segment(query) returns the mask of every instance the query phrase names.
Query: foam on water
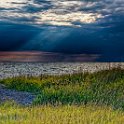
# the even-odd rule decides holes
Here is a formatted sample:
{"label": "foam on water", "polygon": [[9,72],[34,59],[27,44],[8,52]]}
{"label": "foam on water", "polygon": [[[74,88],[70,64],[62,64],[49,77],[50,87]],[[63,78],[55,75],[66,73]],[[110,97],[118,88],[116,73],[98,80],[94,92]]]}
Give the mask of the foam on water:
{"label": "foam on water", "polygon": [[22,75],[32,75],[37,76],[43,74],[57,75],[66,74],[70,74],[80,72],[93,72],[105,69],[109,69],[115,67],[122,66],[120,67],[124,68],[124,63],[2,63],[1,61],[0,66],[0,79]]}

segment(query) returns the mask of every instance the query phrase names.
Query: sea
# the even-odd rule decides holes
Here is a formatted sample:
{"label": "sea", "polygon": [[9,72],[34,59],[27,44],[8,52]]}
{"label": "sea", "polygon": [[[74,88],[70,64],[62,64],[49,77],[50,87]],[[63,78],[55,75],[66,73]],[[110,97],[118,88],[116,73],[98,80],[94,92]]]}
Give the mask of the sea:
{"label": "sea", "polygon": [[70,74],[82,72],[88,72],[92,73],[97,71],[104,70],[108,69],[115,68],[119,67],[124,68],[124,63],[111,63],[107,63],[89,62],[71,62],[61,62],[49,63],[31,62],[0,62],[0,79],[4,79],[10,77],[14,77],[22,75],[29,76],[38,76],[43,74],[50,75],[57,75]]}

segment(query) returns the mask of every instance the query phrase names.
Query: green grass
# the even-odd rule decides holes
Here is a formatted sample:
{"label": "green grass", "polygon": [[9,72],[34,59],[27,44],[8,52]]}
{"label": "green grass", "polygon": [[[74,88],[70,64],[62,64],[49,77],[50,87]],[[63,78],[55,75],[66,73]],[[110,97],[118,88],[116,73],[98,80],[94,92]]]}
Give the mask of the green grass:
{"label": "green grass", "polygon": [[84,106],[68,105],[59,106],[55,107],[49,105],[45,106],[24,107],[17,106],[13,104],[9,104],[7,103],[0,106],[0,124],[123,124],[124,120],[124,114],[122,111],[116,110],[111,109],[113,108],[102,106],[103,107],[91,105]]}
{"label": "green grass", "polygon": [[26,91],[31,92],[37,95],[36,99],[34,101],[32,106],[20,106],[16,104],[12,103],[4,103],[0,104],[0,124],[123,124],[124,120],[124,70],[119,68],[108,70],[104,70],[99,72],[91,73],[81,73],[69,75],[54,76],[42,75],[37,77],[29,76],[23,76],[4,79],[0,81],[0,83],[6,85],[7,88],[11,89],[15,89],[21,91]]}
{"label": "green grass", "polygon": [[56,106],[57,105],[67,105],[65,104],[74,105],[85,105],[91,103],[89,104],[102,105],[106,105],[110,106],[115,109],[120,109],[124,110],[124,70],[119,68],[115,68],[115,69],[108,70],[104,70],[99,72],[91,73],[81,73],[69,75],[54,76],[42,75],[37,77],[29,76],[23,76],[11,78],[8,78],[0,81],[0,83],[4,84],[9,88],[18,90],[23,91],[28,91],[37,94],[37,98],[35,99],[34,104],[46,105],[49,104]]}

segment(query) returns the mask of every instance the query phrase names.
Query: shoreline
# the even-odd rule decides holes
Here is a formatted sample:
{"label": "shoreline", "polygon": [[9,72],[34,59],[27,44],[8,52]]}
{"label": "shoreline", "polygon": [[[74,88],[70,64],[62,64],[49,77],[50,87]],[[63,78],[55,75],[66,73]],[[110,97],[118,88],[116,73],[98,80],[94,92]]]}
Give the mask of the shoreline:
{"label": "shoreline", "polygon": [[5,78],[19,76],[23,75],[27,75],[38,76],[42,74],[51,75],[55,75],[70,74],[82,72],[94,72],[98,71],[103,70],[114,68],[115,68],[119,67],[124,68],[124,62],[120,63],[106,63],[90,62],[84,63],[86,62],[76,62],[78,63],[70,62],[72,63],[66,62],[50,63],[39,63],[41,62],[35,63],[31,63],[25,62],[21,63],[17,62],[18,63],[14,62],[0,62],[0,79],[4,79]]}

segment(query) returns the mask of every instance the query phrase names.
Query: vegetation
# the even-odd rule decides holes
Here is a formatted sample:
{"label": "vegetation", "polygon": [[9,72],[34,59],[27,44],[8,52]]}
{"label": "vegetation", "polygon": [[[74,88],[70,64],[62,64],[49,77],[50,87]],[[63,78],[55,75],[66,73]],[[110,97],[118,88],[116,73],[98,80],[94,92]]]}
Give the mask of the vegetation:
{"label": "vegetation", "polygon": [[0,83],[4,84],[9,88],[15,89],[17,90],[33,92],[33,93],[37,94],[37,98],[35,99],[34,104],[38,104],[45,105],[49,104],[54,105],[62,105],[68,104],[73,105],[71,104],[82,105],[80,104],[85,105],[91,103],[97,104],[99,105],[103,104],[105,105],[109,105],[114,108],[124,109],[124,70],[119,68],[114,68],[116,69],[108,70],[104,70],[99,72],[91,73],[81,73],[68,75],[54,76],[42,75],[38,77],[28,76],[23,76],[5,79],[0,81]]}
{"label": "vegetation", "polygon": [[6,85],[7,88],[11,89],[15,89],[21,91],[26,91],[31,92],[37,95],[36,99],[34,101],[32,106],[22,106],[24,107],[18,105],[5,103],[0,105],[0,123],[12,124],[19,123],[29,124],[33,123],[41,124],[41,122],[44,124],[52,124],[50,123],[57,124],[95,124],[123,124],[124,120],[124,111],[123,113],[124,107],[124,70],[119,68],[115,68],[110,70],[104,70],[99,72],[91,73],[82,73],[66,75],[57,76],[43,75],[37,77],[29,76],[23,76],[4,79],[0,81],[0,83]]}
{"label": "vegetation", "polygon": [[109,107],[97,107],[93,105],[81,106],[71,105],[61,106],[55,107],[47,105],[48,106],[44,106],[26,107],[22,107],[11,104],[6,103],[6,104],[0,106],[0,124],[123,124],[124,120],[124,113],[118,110],[115,111],[113,110]]}

